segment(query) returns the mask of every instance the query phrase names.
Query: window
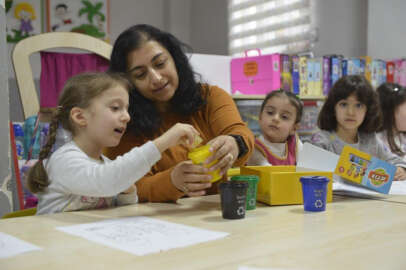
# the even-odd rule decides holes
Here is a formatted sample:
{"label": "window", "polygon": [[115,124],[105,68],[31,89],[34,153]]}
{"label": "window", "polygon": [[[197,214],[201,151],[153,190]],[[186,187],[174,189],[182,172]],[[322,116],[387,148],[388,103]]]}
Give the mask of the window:
{"label": "window", "polygon": [[229,0],[229,53],[233,56],[242,56],[246,50],[259,48],[263,54],[277,53],[293,53],[310,52],[312,36],[311,21],[310,0]]}

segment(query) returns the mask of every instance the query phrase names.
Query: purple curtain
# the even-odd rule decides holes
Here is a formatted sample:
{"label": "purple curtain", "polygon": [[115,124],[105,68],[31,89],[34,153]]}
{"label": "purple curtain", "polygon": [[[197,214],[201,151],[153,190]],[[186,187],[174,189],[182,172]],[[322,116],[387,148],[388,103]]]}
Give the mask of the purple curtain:
{"label": "purple curtain", "polygon": [[74,75],[85,72],[102,72],[108,69],[109,62],[107,59],[95,54],[80,54],[68,53],[46,52],[40,52],[41,56],[40,94],[40,107],[56,107],[58,102],[59,93],[61,92],[66,81],[68,79]]}

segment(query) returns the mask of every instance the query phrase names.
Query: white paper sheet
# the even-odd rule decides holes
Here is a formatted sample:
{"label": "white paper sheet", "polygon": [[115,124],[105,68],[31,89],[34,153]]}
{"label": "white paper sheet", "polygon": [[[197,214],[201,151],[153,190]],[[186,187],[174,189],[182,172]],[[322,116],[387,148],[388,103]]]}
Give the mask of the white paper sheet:
{"label": "white paper sheet", "polygon": [[17,255],[23,253],[36,250],[41,250],[41,248],[19,239],[10,235],[0,232],[0,258],[5,258]]}
{"label": "white paper sheet", "polygon": [[240,266],[239,265],[238,270],[278,270],[280,269],[270,268],[262,268],[247,266]]}
{"label": "white paper sheet", "polygon": [[240,266],[239,265],[238,270],[297,270],[297,268],[291,269],[293,268],[272,268],[274,267],[270,268],[261,268],[249,266]]}
{"label": "white paper sheet", "polygon": [[[350,184],[341,182],[337,182],[333,183],[333,189],[334,193],[346,195],[344,194],[351,194],[356,195],[357,193],[359,194],[370,195],[380,197],[387,197],[388,195],[386,194],[379,193],[365,188]],[[406,195],[406,181],[393,181],[389,193],[389,195],[402,195]]]}
{"label": "white paper sheet", "polygon": [[325,171],[334,171],[338,162],[339,158],[338,154],[333,153],[316,146],[309,143],[305,142],[302,149],[298,154],[297,167],[305,168],[309,169]]}
{"label": "white paper sheet", "polygon": [[99,222],[69,226],[59,227],[57,229],[70,234],[82,237],[89,240],[111,247],[125,251],[140,256],[167,250],[174,248],[183,247],[199,243],[213,240],[225,237],[229,233],[211,231],[173,223],[146,217],[130,217],[103,221]]}

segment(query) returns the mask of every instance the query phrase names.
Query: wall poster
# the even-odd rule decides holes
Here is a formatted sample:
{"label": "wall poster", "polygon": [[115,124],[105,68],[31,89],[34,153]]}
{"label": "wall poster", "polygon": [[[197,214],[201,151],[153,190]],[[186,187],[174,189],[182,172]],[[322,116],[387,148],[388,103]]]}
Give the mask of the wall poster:
{"label": "wall poster", "polygon": [[85,34],[108,41],[109,41],[109,0],[47,0],[47,31],[50,32],[55,31],[72,32],[76,32]]}

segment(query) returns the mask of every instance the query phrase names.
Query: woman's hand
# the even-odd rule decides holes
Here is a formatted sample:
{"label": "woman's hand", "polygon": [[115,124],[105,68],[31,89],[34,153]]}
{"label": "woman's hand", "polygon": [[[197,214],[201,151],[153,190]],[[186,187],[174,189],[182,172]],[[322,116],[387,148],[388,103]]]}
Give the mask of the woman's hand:
{"label": "woman's hand", "polygon": [[171,172],[171,180],[174,186],[189,196],[192,197],[205,195],[206,193],[205,189],[210,188],[211,186],[210,180],[212,176],[207,174],[208,169],[200,165],[195,165],[189,160],[178,163]]}
{"label": "woman's hand", "polygon": [[212,162],[212,161],[216,159],[219,161],[215,165],[210,168],[210,171],[213,171],[217,169],[220,169],[221,176],[225,174],[229,168],[231,168],[234,163],[237,159],[239,153],[239,149],[237,143],[233,137],[226,135],[222,135],[215,138],[208,142],[210,146],[210,151],[214,154],[207,159],[205,163],[208,164]]}
{"label": "woman's hand", "polygon": [[406,169],[402,167],[397,167],[397,168],[394,178],[395,181],[402,180],[406,180]]}

